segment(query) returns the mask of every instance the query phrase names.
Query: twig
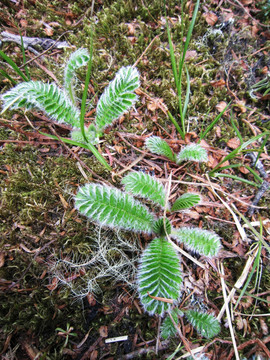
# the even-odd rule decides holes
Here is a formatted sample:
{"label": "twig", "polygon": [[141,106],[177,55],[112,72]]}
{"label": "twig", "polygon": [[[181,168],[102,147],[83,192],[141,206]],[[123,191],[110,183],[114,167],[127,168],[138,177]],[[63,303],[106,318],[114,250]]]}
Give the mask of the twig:
{"label": "twig", "polygon": [[152,45],[155,40],[160,36],[158,35],[155,36],[155,37],[146,48],[141,55],[136,61],[133,65],[132,67],[136,67],[139,62],[141,59]]}
{"label": "twig", "polygon": [[231,316],[228,304],[226,291],[226,287],[224,279],[225,274],[224,272],[224,268],[222,263],[218,263],[219,270],[222,276],[221,277],[221,281],[222,289],[224,300],[226,305],[225,305],[227,317],[227,319],[231,335],[236,360],[240,360],[240,359],[235,338],[234,332],[231,319]]}

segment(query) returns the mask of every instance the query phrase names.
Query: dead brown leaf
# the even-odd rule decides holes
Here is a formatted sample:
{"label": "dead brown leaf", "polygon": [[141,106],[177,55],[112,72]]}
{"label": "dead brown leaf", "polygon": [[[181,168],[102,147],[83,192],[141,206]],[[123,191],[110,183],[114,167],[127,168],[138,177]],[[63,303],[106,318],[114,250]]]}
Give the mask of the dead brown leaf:
{"label": "dead brown leaf", "polygon": [[189,50],[186,52],[185,59],[186,60],[193,59],[197,56],[197,52],[194,50]]}
{"label": "dead brown leaf", "polygon": [[212,12],[208,12],[204,14],[203,15],[203,16],[208,24],[211,26],[214,26],[218,20],[218,16]]}
{"label": "dead brown leaf", "polygon": [[104,338],[108,336],[108,327],[104,325],[99,328],[99,332],[100,336]]}
{"label": "dead brown leaf", "polygon": [[220,80],[215,80],[210,82],[210,83],[214,88],[223,87],[224,87],[226,83],[224,79],[218,79]]}
{"label": "dead brown leaf", "polygon": [[235,137],[236,138],[232,138],[228,140],[227,145],[229,147],[232,149],[235,149],[240,146],[240,142],[239,138]]}
{"label": "dead brown leaf", "polygon": [[44,31],[46,34],[46,35],[50,37],[51,36],[55,33],[54,32],[53,28],[49,27],[46,27],[44,30]]}
{"label": "dead brown leaf", "polygon": [[46,287],[51,291],[55,290],[57,287],[59,280],[55,277],[53,277],[51,284],[47,285]]}
{"label": "dead brown leaf", "polygon": [[4,252],[0,252],[0,268],[3,267],[3,266],[5,262],[5,257]]}
{"label": "dead brown leaf", "polygon": [[263,335],[267,335],[269,334],[268,327],[265,321],[261,318],[260,319],[260,324],[262,331]]}
{"label": "dead brown leaf", "polygon": [[222,101],[216,105],[216,109],[220,112],[221,112],[226,108],[227,104],[225,101]]}

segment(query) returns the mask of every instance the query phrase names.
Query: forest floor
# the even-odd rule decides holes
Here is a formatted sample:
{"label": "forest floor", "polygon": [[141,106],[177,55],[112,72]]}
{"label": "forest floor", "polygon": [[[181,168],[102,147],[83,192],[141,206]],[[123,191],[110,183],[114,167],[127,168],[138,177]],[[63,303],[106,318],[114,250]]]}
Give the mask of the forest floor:
{"label": "forest floor", "polygon": [[[178,104],[171,65],[163,2],[158,0],[70,1],[2,0],[0,15],[1,30],[18,35],[66,41],[69,47],[36,50],[25,49],[27,68],[32,80],[62,83],[64,64],[75,49],[90,47],[93,25],[93,65],[88,94],[92,102],[86,114],[86,124],[91,123],[99,96],[120,67],[135,64],[140,72],[141,82],[136,107],[116,121],[106,132],[98,148],[113,168],[112,172],[105,169],[89,151],[48,137],[44,133],[68,138],[70,129],[68,125],[55,123],[39,111],[7,111],[0,116],[0,224],[1,232],[0,255],[0,357],[5,360],[44,359],[179,359],[191,349],[202,351],[208,359],[270,359],[269,313],[270,289],[269,242],[270,238],[269,193],[268,187],[270,167],[269,141],[270,67],[270,5],[269,1],[241,0],[222,1],[208,0],[201,2],[186,59],[191,85],[191,92],[187,113],[185,139],[181,138],[167,116],[167,109],[178,119]],[[173,214],[171,220],[175,226],[189,225],[215,231],[221,237],[222,249],[216,259],[196,258],[205,264],[204,270],[182,255],[183,289],[178,308],[201,308],[220,318],[221,334],[210,340],[201,337],[182,317],[181,335],[165,341],[159,337],[160,319],[144,312],[136,291],[136,269],[141,251],[146,247],[151,237],[98,228],[74,209],[74,198],[79,186],[91,181],[106,182],[120,188],[121,177],[131,169],[153,174],[163,182],[172,174],[174,196],[180,195],[188,190],[201,193],[202,204],[189,211]],[[151,154],[143,144],[150,135],[159,135],[177,152],[186,144],[199,141],[204,131],[229,103],[228,109],[200,143],[208,151],[208,163],[202,164],[188,162],[178,165],[161,156]],[[180,53],[181,36],[181,7],[179,1],[169,0],[166,4],[167,17],[176,54]],[[1,50],[26,71],[21,44],[2,41]],[[184,3],[183,21],[187,27],[194,9],[194,1]],[[16,82],[22,81],[4,59],[0,59],[0,67]],[[77,95],[81,98],[86,71],[85,67],[78,72]],[[0,72],[0,93],[4,93],[14,85]],[[103,249],[102,258],[93,266],[82,266],[96,256],[98,247]],[[226,311],[222,311],[224,302],[224,286],[227,295],[231,294]],[[257,90],[251,87],[265,79],[265,89]],[[254,153],[259,162],[253,163],[247,151]],[[182,90],[185,94],[187,81],[184,70]],[[107,342],[121,336],[127,336],[126,340]],[[76,269],[70,262],[81,264]],[[266,192],[260,191],[263,183]]]}

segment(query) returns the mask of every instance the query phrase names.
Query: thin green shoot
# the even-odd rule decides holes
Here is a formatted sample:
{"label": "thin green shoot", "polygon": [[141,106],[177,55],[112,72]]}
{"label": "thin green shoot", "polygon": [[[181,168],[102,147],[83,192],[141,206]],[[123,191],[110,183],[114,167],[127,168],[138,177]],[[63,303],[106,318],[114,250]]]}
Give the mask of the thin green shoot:
{"label": "thin green shoot", "polygon": [[21,30],[20,32],[21,44],[22,49],[23,61],[25,72],[29,82],[31,79],[31,78],[28,68],[26,64],[26,58],[24,45],[23,38],[21,34]]}
{"label": "thin green shoot", "polygon": [[256,180],[261,184],[263,183],[263,179],[261,179],[261,177],[253,170],[255,169],[253,169],[249,166],[248,165],[244,165],[245,168],[254,176],[255,180]]}
{"label": "thin green shoot", "polygon": [[217,117],[213,120],[203,133],[201,133],[200,137],[200,141],[205,138],[205,137],[208,133],[215,125],[223,115],[226,111],[230,105],[231,103],[230,101],[227,106],[223,109],[221,113],[219,113]]}
{"label": "thin green shoot", "polygon": [[[192,19],[189,25],[187,34],[182,53],[179,60],[179,64],[177,69],[176,58],[174,48],[168,23],[166,16],[166,20],[167,36],[168,36],[170,56],[172,69],[177,92],[179,107],[181,126],[177,126],[176,128],[182,138],[184,139],[186,131],[185,124],[185,120],[190,94],[190,79],[188,71],[186,66],[187,89],[185,97],[183,96],[182,89],[182,78],[183,68],[185,64],[185,58],[186,54],[191,38],[197,15],[199,7],[200,1],[201,0],[197,0],[193,13]],[[184,35],[183,12],[183,1],[181,7],[182,18],[181,25],[181,41],[183,40]],[[173,117],[171,113],[167,115],[175,126],[176,121]],[[181,42],[182,48],[183,42]]]}
{"label": "thin green shoot", "polygon": [[264,148],[269,138],[270,134],[268,134],[263,141],[259,149],[258,150],[258,154],[254,164],[255,167],[257,163],[261,154],[264,150]]}
{"label": "thin green shoot", "polygon": [[[244,167],[245,168],[251,173],[252,173],[256,180],[261,184],[264,181],[261,178],[253,169],[246,165],[238,164],[234,164],[230,165],[224,166],[220,168],[219,167],[219,171],[227,170],[228,169]],[[215,177],[216,176],[216,172],[213,176]],[[242,177],[241,180],[242,182]],[[238,179],[240,179],[239,177]]]}
{"label": "thin green shoot", "polygon": [[27,82],[28,80],[27,76],[25,76],[25,75],[19,68],[12,59],[8,56],[1,50],[0,51],[0,55],[13,69],[23,80]]}
{"label": "thin green shoot", "polygon": [[186,116],[186,115],[189,102],[190,96],[190,78],[187,66],[185,64],[186,76],[187,86],[185,99],[184,104],[184,105],[182,116],[184,120]]}
{"label": "thin green shoot", "polygon": [[267,250],[270,254],[270,248],[269,244],[265,241],[262,235],[258,232],[244,215],[239,212],[239,210],[235,207],[234,206],[234,211],[237,212],[237,213],[253,233],[263,245]]}
{"label": "thin green shoot", "polygon": [[239,177],[235,175],[226,174],[220,173],[212,173],[211,176],[216,177],[223,177],[230,178],[234,180],[242,182],[255,187],[260,187],[260,185],[252,181]]}
{"label": "thin green shoot", "polygon": [[241,134],[235,123],[232,112],[232,108],[231,111],[231,116],[230,118],[231,124],[239,140],[241,145],[244,143],[242,142],[244,142]]}
{"label": "thin green shoot", "polygon": [[39,133],[50,138],[55,140],[59,140],[59,139],[65,143],[76,146],[78,146],[91,151],[97,159],[106,169],[110,171],[112,170],[111,166],[107,163],[106,159],[101,155],[95,147],[95,146],[88,142],[87,144],[80,143],[68,138],[58,137],[54,135],[49,134],[39,131]]}
{"label": "thin green shoot", "polygon": [[[245,148],[254,142],[261,138],[265,136],[269,136],[269,132],[267,131],[253,137],[245,142],[235,149],[229,154],[221,161],[217,165],[216,167],[209,172],[209,175],[212,176],[216,172],[223,163],[236,157],[236,155],[243,151]],[[248,151],[251,151],[249,148]]]}
{"label": "thin green shoot", "polygon": [[[87,139],[85,133],[85,123],[84,119],[86,110],[86,102],[88,90],[88,86],[90,81],[92,67],[93,49],[93,29],[91,29],[90,48],[90,56],[88,64],[87,72],[85,82],[84,92],[83,93],[81,105],[80,120],[80,127],[82,135],[86,142],[87,142]],[[90,148],[89,149],[92,151]],[[108,166],[107,162],[106,163]]]}
{"label": "thin green shoot", "polygon": [[[257,288],[258,287],[259,277],[260,260],[261,258],[262,244],[260,240],[258,238],[258,242],[259,243],[255,244],[255,248],[252,250],[257,252],[254,261],[252,268],[247,279],[236,303],[234,307],[234,309],[236,309],[241,299],[245,293],[247,288],[251,281],[255,271],[257,269],[256,273],[255,284],[255,288]],[[262,224],[261,222],[260,230],[260,234],[262,237]]]}
{"label": "thin green shoot", "polygon": [[182,55],[182,58],[180,58],[179,65],[179,74],[178,81],[181,85],[183,66],[184,66],[186,53],[191,39],[192,34],[196,19],[199,7],[200,1],[201,0],[197,0],[196,3],[193,13],[192,19],[189,26],[188,31],[186,38]]}
{"label": "thin green shoot", "polygon": [[17,83],[6,71],[1,68],[0,69],[0,73],[6,78],[14,85],[18,84]]}
{"label": "thin green shoot", "polygon": [[183,140],[185,137],[185,132],[183,132],[179,125],[173,116],[170,111],[168,111],[168,115],[171,121],[182,138]]}

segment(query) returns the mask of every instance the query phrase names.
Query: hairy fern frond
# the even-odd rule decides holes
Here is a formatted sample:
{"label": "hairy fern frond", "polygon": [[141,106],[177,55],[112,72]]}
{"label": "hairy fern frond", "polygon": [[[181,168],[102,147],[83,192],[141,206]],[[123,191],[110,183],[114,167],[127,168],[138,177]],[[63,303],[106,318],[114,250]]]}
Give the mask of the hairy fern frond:
{"label": "hairy fern frond", "polygon": [[204,255],[208,257],[216,256],[221,246],[220,239],[216,233],[198,228],[181,227],[181,228],[172,230],[171,236],[178,241],[182,243],[188,248],[199,253],[199,254]]}
{"label": "hairy fern frond", "polygon": [[130,66],[126,67],[122,67],[117,73],[115,77],[109,84],[98,101],[95,120],[96,126],[99,131],[103,130],[106,126],[110,125],[115,120],[122,115],[127,111],[134,105],[137,100],[137,96],[134,91],[140,86],[139,73],[137,69]]}
{"label": "hairy fern frond", "polygon": [[164,156],[171,160],[175,162],[176,160],[175,154],[172,151],[170,147],[165,140],[164,140],[157,136],[152,136],[148,138],[147,138],[145,142],[145,144],[148,150],[153,153],[155,154]]}
{"label": "hairy fern frond", "polygon": [[200,196],[197,194],[189,193],[185,193],[176,200],[173,205],[171,209],[172,212],[179,211],[185,209],[187,209],[198,204],[200,201]]}
{"label": "hairy fern frond", "polygon": [[87,65],[88,62],[90,58],[90,56],[87,50],[82,48],[83,49],[79,49],[72,53],[65,67],[64,76],[64,85],[67,92],[69,93],[75,76],[75,71],[79,68],[83,66]]}
{"label": "hairy fern frond", "polygon": [[145,232],[147,233],[152,231],[151,227],[155,217],[149,212],[147,208],[133,198],[131,195],[124,193],[117,189],[103,185],[95,184],[87,184],[80,188],[75,198],[75,207],[83,214],[102,225],[105,225],[112,228],[121,228],[127,230],[133,230],[139,232]]}
{"label": "hairy fern frond", "polygon": [[189,310],[185,313],[189,321],[192,325],[202,336],[207,338],[211,338],[217,335],[220,331],[220,325],[217,319],[211,314],[194,310]]}
{"label": "hairy fern frond", "polygon": [[28,82],[24,82],[19,84],[15,87],[5,93],[1,97],[4,103],[4,108],[3,112],[9,108],[13,109],[24,108],[28,109],[35,108],[41,110],[54,120],[60,123],[64,122],[76,127],[80,128],[80,114],[78,109],[73,104],[65,92],[58,87],[53,83],[49,84],[38,81],[32,81]]}
{"label": "hairy fern frond", "polygon": [[169,235],[171,232],[171,224],[169,220],[170,219],[165,218],[165,221],[164,218],[159,218],[159,219],[155,221],[152,227],[153,232],[157,234],[157,235],[164,236]]}
{"label": "hairy fern frond", "polygon": [[[170,316],[168,315],[163,322],[161,326],[161,337],[166,340],[167,339],[176,335],[177,333],[177,331],[172,321]],[[170,312],[170,313],[176,325],[180,324],[179,323],[178,317],[180,316],[181,317],[184,315],[182,311],[180,309],[176,308]]]}
{"label": "hairy fern frond", "polygon": [[177,154],[176,159],[176,163],[178,164],[183,161],[187,161],[189,160],[197,162],[206,162],[208,161],[208,157],[207,152],[200,144],[190,144],[186,146]]}
{"label": "hairy fern frond", "polygon": [[173,247],[164,237],[153,239],[144,251],[142,255],[138,273],[138,280],[139,286],[138,288],[141,301],[146,311],[152,314],[156,313],[162,316],[166,310],[170,309],[171,305],[168,303],[160,300],[154,299],[151,296],[177,300],[180,295],[180,285],[182,280],[180,270],[179,257]]}
{"label": "hairy fern frond", "polygon": [[165,190],[162,184],[154,177],[149,175],[142,172],[131,172],[125,176],[122,180],[122,182],[125,186],[125,190],[133,194],[152,201],[160,206],[164,207],[165,203]]}

